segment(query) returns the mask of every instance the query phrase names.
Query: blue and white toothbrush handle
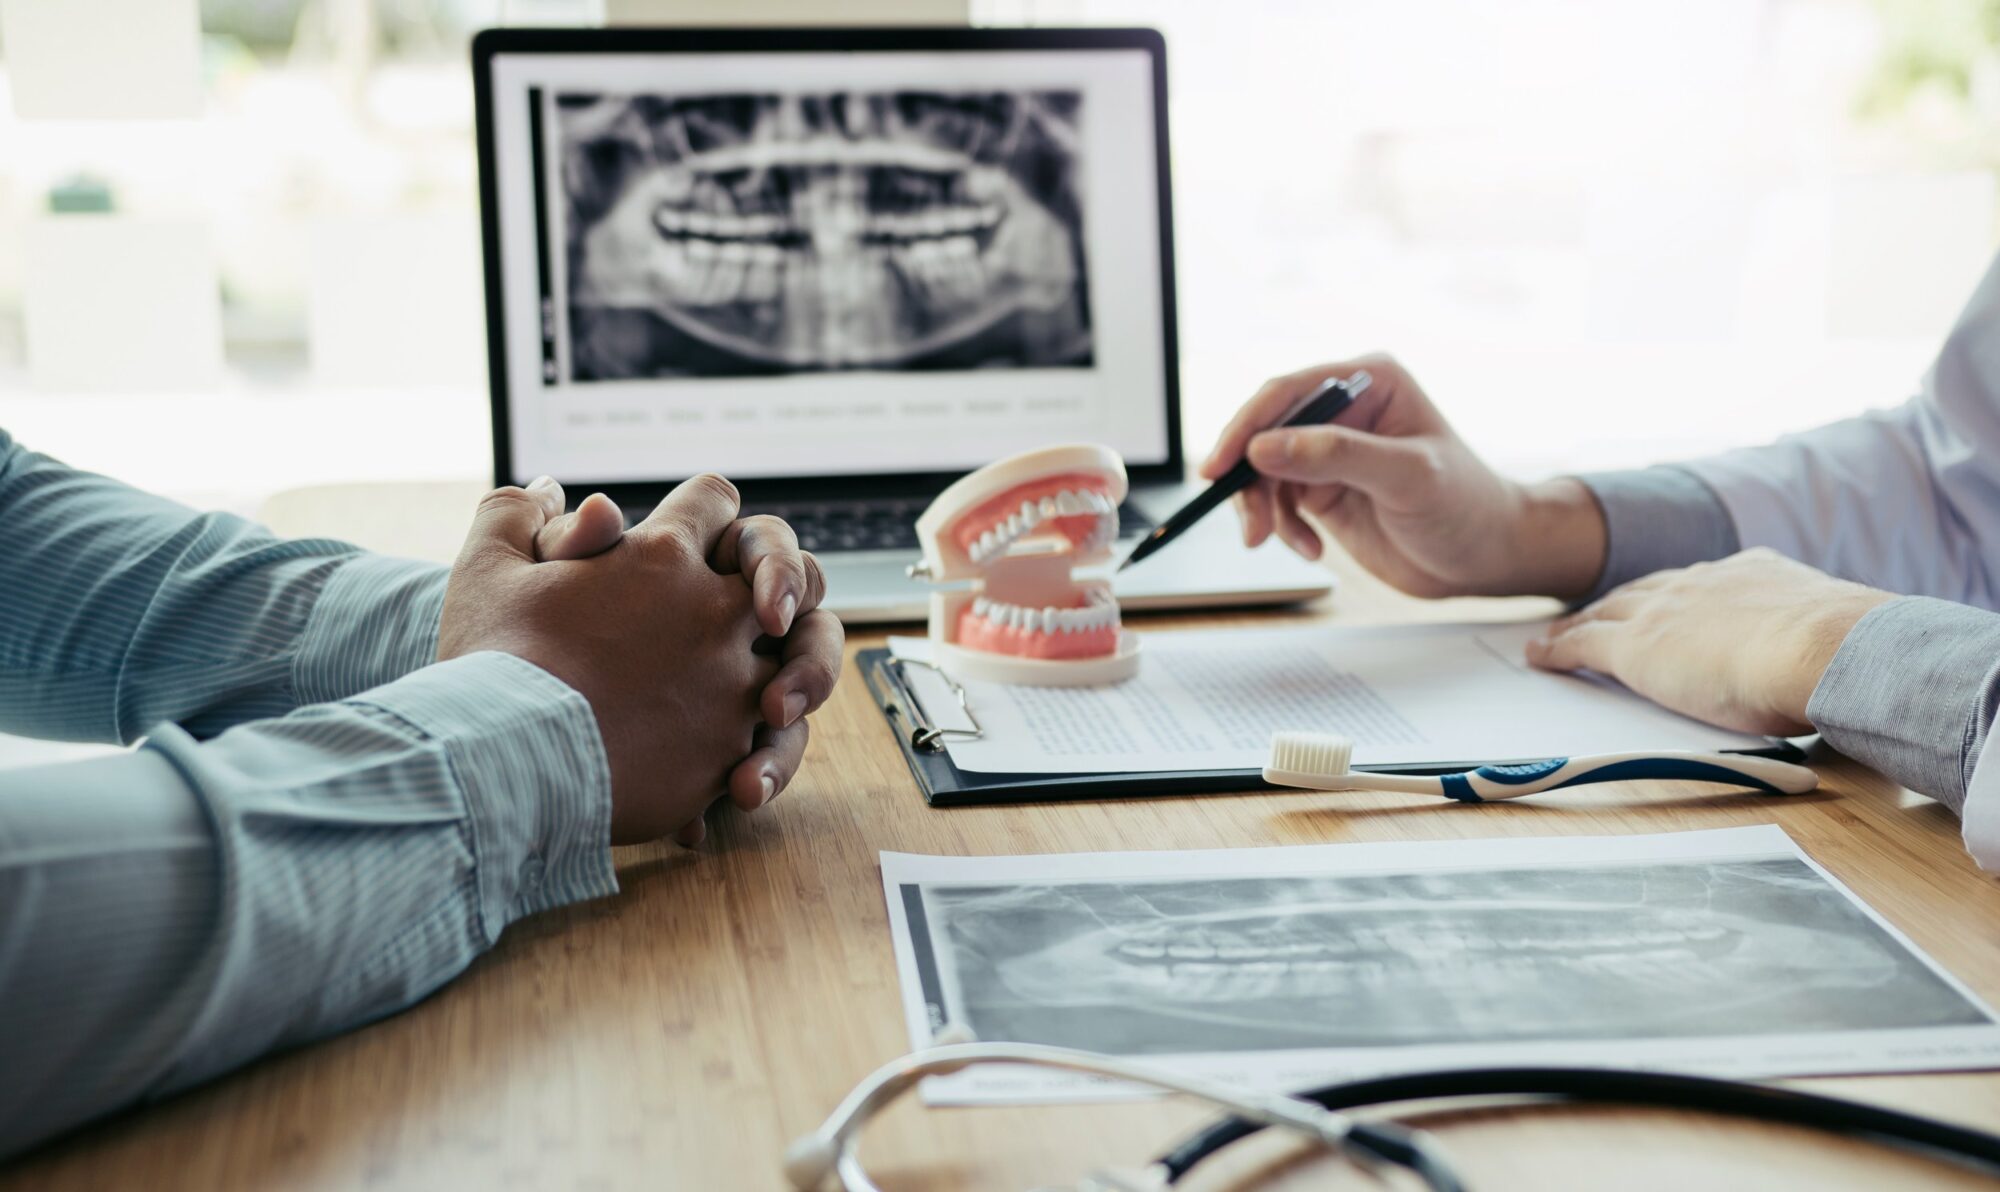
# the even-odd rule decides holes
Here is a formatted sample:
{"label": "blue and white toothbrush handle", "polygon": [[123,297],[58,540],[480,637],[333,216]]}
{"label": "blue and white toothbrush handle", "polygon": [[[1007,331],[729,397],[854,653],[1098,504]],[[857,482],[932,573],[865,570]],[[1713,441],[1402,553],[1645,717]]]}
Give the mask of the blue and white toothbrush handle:
{"label": "blue and white toothbrush handle", "polygon": [[[1811,791],[1817,787],[1817,774],[1807,767],[1756,756],[1687,751],[1654,751],[1553,759],[1515,765],[1482,767],[1467,772],[1422,779],[1442,795],[1463,802],[1484,802],[1530,795],[1549,790],[1594,783],[1650,779],[1712,782],[1750,788],[1771,794],[1795,794]],[[1353,775],[1372,780],[1386,775]]]}

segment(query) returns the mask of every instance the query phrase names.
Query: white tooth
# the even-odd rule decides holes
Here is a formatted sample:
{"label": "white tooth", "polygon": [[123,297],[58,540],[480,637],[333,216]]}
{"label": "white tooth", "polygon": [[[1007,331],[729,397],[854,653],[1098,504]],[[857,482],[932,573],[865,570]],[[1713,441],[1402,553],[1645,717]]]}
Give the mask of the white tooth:
{"label": "white tooth", "polygon": [[988,599],[982,596],[975,599],[974,606],[974,610],[977,615],[986,616],[990,606]]}
{"label": "white tooth", "polygon": [[1076,496],[1071,492],[1066,490],[1058,493],[1055,499],[1058,512],[1060,516],[1071,516],[1078,512]]}
{"label": "white tooth", "polygon": [[684,225],[689,232],[696,235],[705,236],[710,235],[715,229],[717,220],[711,214],[703,211],[696,210],[685,212]]}
{"label": "white tooth", "polygon": [[897,271],[914,292],[914,296],[920,303],[929,304],[937,301],[938,296],[934,289],[934,279],[926,264],[926,257],[920,242],[911,242],[897,246],[889,251],[888,257]]}
{"label": "white tooth", "polygon": [[671,207],[662,207],[655,210],[653,216],[655,224],[664,231],[677,234],[686,227],[686,212]]}
{"label": "white tooth", "polygon": [[749,246],[739,241],[727,241],[718,246],[716,259],[703,294],[703,304],[717,304],[737,301],[742,297],[749,254]]}
{"label": "white tooth", "polygon": [[771,243],[750,246],[749,263],[746,275],[744,297],[750,301],[774,301],[779,297],[781,290],[781,270],[783,251]]}
{"label": "white tooth", "polygon": [[1057,504],[1053,497],[1046,496],[1041,499],[1038,507],[1041,517],[1045,519],[1057,516]]}
{"label": "white tooth", "polygon": [[1046,634],[1055,632],[1059,610],[1052,606],[1046,606],[1041,611],[1039,628]]}
{"label": "white tooth", "polygon": [[911,242],[901,251],[906,273],[915,277],[929,302],[943,302],[948,300],[951,294],[945,259],[935,240],[919,239]]}
{"label": "white tooth", "polygon": [[713,261],[716,253],[716,246],[714,241],[698,238],[692,238],[685,241],[685,250],[691,261],[705,262]]}
{"label": "white tooth", "polygon": [[1024,525],[1031,527],[1040,520],[1040,512],[1035,504],[1024,500],[1019,509],[1019,517]]}
{"label": "white tooth", "polygon": [[978,262],[977,250],[972,237],[958,234],[943,241],[943,253],[949,268],[947,274],[953,289],[963,301],[974,301],[984,288],[984,278]]}
{"label": "white tooth", "polygon": [[1018,537],[1023,530],[1023,522],[1021,516],[1017,513],[1009,515],[1006,522],[1006,533],[1009,538]]}

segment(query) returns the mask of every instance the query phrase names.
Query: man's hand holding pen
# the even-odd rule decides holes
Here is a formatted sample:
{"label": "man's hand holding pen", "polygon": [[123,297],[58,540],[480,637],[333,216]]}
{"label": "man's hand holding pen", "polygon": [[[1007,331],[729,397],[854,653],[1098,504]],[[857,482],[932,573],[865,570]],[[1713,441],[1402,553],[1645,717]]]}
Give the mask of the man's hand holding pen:
{"label": "man's hand holding pen", "polygon": [[[1247,457],[1260,478],[1236,498],[1247,544],[1257,546],[1274,534],[1306,559],[1320,559],[1327,533],[1368,571],[1402,591],[1422,597],[1544,595],[1577,602],[1597,588],[1609,551],[1606,518],[1586,484],[1566,476],[1528,485],[1499,475],[1462,440],[1404,367],[1385,356],[1301,369],[1267,382],[1233,417],[1199,472],[1213,480]],[[1528,652],[1529,662],[1549,669],[1598,671],[1679,712],[1729,727],[1771,733],[1806,731],[1805,704],[1852,624],[1889,594],[1834,579],[1807,566],[1758,550],[1713,564],[1653,575],[1618,588],[1556,623]],[[1277,428],[1297,400],[1325,379],[1367,369],[1375,382],[1331,425]]]}

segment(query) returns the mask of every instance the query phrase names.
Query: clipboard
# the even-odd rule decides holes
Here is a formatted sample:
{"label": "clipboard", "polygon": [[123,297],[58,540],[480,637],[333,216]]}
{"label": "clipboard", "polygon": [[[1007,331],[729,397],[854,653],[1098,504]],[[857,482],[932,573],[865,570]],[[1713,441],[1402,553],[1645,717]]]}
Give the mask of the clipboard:
{"label": "clipboard", "polygon": [[[904,665],[925,665],[896,659],[887,647],[858,650],[855,662],[927,804],[938,807],[1130,797],[1149,797],[1196,794],[1221,795],[1285,789],[1264,782],[1261,770],[1237,769],[1064,774],[976,772],[959,769],[951,760],[945,745],[958,730],[938,728],[902,675]],[[1459,772],[1482,762],[1445,765],[1374,765],[1355,768],[1378,773],[1425,775]],[[1791,761],[1803,760],[1804,753],[1791,743],[1780,741],[1767,748],[1736,752]],[[964,706],[972,723],[977,726],[977,708]]]}

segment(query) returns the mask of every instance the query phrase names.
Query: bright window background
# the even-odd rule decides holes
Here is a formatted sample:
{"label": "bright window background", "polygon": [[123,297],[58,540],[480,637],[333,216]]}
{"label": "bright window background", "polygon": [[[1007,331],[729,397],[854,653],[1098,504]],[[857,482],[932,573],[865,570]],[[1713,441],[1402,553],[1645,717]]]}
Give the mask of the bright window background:
{"label": "bright window background", "polygon": [[[1759,439],[1907,396],[2000,236],[2000,0],[1297,0],[973,0],[978,23],[1153,24],[1169,39],[1184,388],[1190,446],[1200,451],[1236,403],[1271,373],[1371,349],[1397,352],[1474,441],[1505,467],[1528,473],[1637,464]],[[475,27],[508,21],[590,22],[602,8],[589,0],[203,0],[198,119],[32,120],[0,108],[0,423],[34,445],[156,488],[239,506],[292,483],[482,475],[487,439],[468,38]],[[208,383],[120,383],[107,392],[54,389],[29,357],[25,294],[50,242],[51,207],[95,208],[184,229],[213,254],[223,369]],[[114,261],[81,281],[83,297],[146,293],[149,280]]]}

